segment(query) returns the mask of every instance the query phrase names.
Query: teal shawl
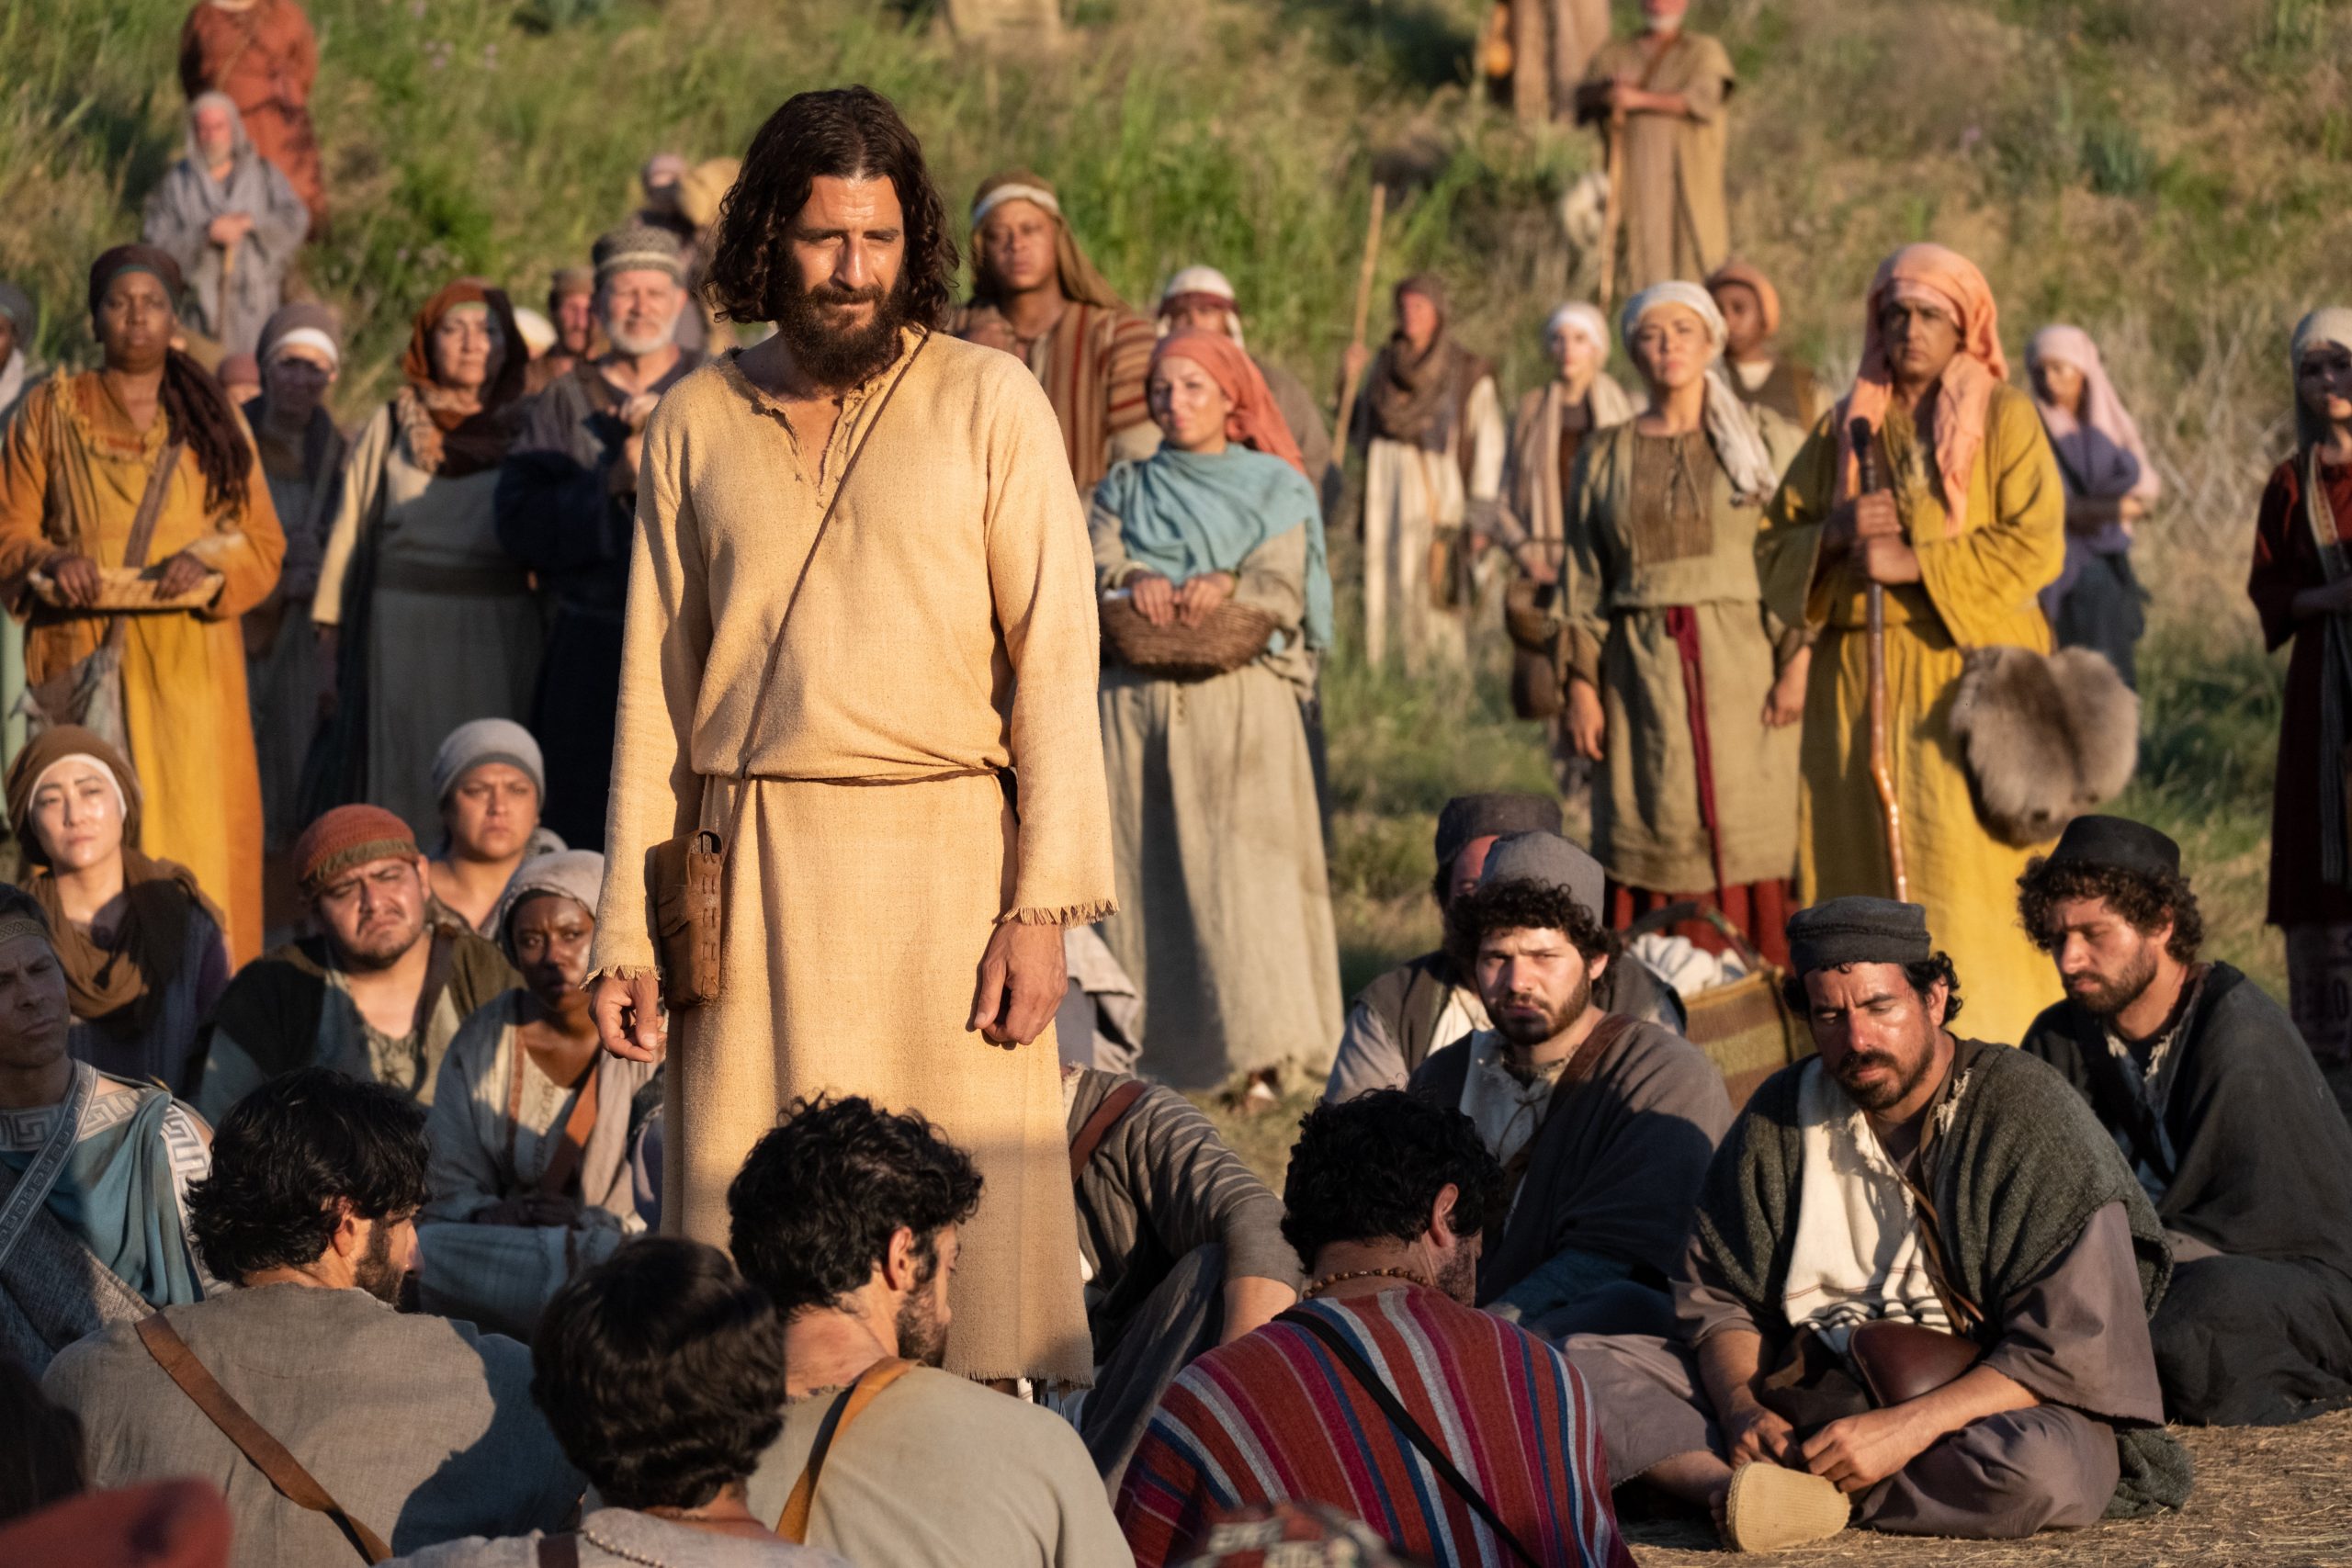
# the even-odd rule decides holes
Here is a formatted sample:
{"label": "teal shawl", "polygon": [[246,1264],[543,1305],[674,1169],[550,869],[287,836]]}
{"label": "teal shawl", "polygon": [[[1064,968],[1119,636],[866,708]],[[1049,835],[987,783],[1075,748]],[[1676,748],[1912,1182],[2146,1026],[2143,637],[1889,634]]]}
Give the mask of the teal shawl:
{"label": "teal shawl", "polygon": [[1178,583],[1211,571],[1236,572],[1254,549],[1302,525],[1307,529],[1304,631],[1309,649],[1329,649],[1333,637],[1332,592],[1318,499],[1309,481],[1286,461],[1237,445],[1217,455],[1202,455],[1164,447],[1148,459],[1116,465],[1095,491],[1096,503],[1121,522],[1123,543],[1131,560]]}
{"label": "teal shawl", "polygon": [[[172,1097],[161,1089],[141,1085],[135,1107],[113,1115],[120,1096],[101,1104],[113,1117],[77,1141],[45,1203],[51,1213],[127,1285],[157,1308],[201,1300],[202,1291],[181,1217],[164,1124]],[[33,1160],[34,1150],[0,1152],[0,1159],[21,1175]]]}

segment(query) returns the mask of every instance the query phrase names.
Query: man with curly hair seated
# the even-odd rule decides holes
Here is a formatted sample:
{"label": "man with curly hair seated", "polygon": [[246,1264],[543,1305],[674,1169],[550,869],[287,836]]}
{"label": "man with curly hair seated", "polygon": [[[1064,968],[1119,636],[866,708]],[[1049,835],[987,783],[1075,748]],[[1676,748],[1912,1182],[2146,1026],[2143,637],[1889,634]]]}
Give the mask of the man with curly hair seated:
{"label": "man with curly hair seated", "polygon": [[1487,853],[1478,885],[1448,907],[1448,945],[1457,969],[1476,980],[1489,1026],[1432,1054],[1411,1077],[1412,1092],[1467,1114],[1504,1171],[1510,1209],[1480,1259],[1478,1303],[1551,1338],[1577,1332],[1664,1332],[1672,1316],[1667,1280],[1683,1252],[1701,1181],[1733,1114],[1723,1077],[1705,1054],[1669,1028],[1607,1010],[1600,988],[1623,962],[1615,934],[1600,923],[1606,874],[1593,856],[1556,833],[1534,831],[1501,838]]}
{"label": "man with curly hair seated", "polygon": [[2154,829],[2119,818],[2083,817],[2071,824],[2049,857],[2033,860],[2019,882],[2019,917],[2028,934],[2052,957],[2068,997],[2036,1019],[2021,1047],[2057,1068],[2090,1104],[2150,1194],[2168,1235],[2177,1268],[2152,1326],[2167,1414],[2178,1422],[2272,1426],[2307,1418],[2352,1400],[2352,1133],[2288,1013],[2231,964],[2199,960],[2202,919],[2175,842]]}
{"label": "man with curly hair seated", "polygon": [[[79,1416],[86,1431],[90,1485],[107,1489],[169,1476],[200,1475],[222,1488],[233,1520],[239,1568],[311,1568],[351,1560],[356,1551],[406,1552],[469,1535],[501,1536],[560,1527],[584,1487],[530,1399],[530,1352],[514,1341],[443,1318],[397,1313],[393,1305],[414,1257],[413,1216],[427,1196],[424,1112],[394,1089],[307,1066],[258,1088],[224,1116],[214,1137],[212,1173],[187,1194],[193,1239],[211,1273],[240,1287],[104,1329],[61,1352],[43,1379],[44,1393]],[[280,1485],[288,1455],[342,1511],[339,1517],[296,1501]]]}

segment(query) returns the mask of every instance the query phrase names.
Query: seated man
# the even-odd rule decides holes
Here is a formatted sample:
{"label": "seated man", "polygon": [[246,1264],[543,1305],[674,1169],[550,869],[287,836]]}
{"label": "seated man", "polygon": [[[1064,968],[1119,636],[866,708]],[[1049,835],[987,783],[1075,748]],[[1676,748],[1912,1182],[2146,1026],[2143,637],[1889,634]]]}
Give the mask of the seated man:
{"label": "seated man", "polygon": [[1613,935],[1599,922],[1606,875],[1595,858],[1555,833],[1531,832],[1500,839],[1487,855],[1477,887],[1454,898],[1449,912],[1449,944],[1477,982],[1490,1026],[1435,1053],[1412,1075],[1412,1092],[1468,1115],[1505,1173],[1509,1215],[1479,1261],[1478,1302],[1554,1340],[1574,1332],[1665,1331],[1672,1317],[1667,1280],[1687,1245],[1690,1212],[1732,1111],[1722,1074],[1701,1050],[1664,1027],[1604,1011],[1595,991],[1622,963]]}
{"label": "seated man", "polygon": [[403,1552],[468,1535],[500,1536],[560,1526],[583,1488],[529,1398],[530,1352],[514,1341],[441,1318],[393,1310],[413,1247],[413,1217],[426,1194],[424,1112],[391,1089],[311,1067],[277,1078],[237,1105],[219,1124],[212,1173],[187,1200],[197,1245],[214,1274],[239,1286],[135,1324],[118,1324],[59,1354],[44,1380],[45,1393],[80,1416],[87,1434],[91,1485],[103,1488],[173,1475],[200,1475],[222,1487],[233,1516],[240,1568],[310,1568],[350,1559],[354,1543],[332,1517],[292,1502],[254,1453],[223,1428],[199,1399],[212,1382],[340,1505],[359,1533]]}
{"label": "seated man", "polygon": [[2021,1048],[2051,1064],[2087,1100],[2149,1193],[2170,1238],[2177,1268],[2152,1325],[2166,1411],[2178,1422],[2270,1426],[2305,1419],[2352,1398],[2352,1133],[2289,1015],[2234,967],[2198,960],[2202,921],[2176,843],[2152,828],[2118,818],[2088,816],[2072,822],[2047,860],[2033,860],[2020,881],[2020,918],[2029,934],[2054,957],[2069,997],[2036,1019]]}
{"label": "seated man", "polygon": [[638,1102],[659,1066],[609,1055],[600,1049],[584,985],[605,859],[594,851],[563,851],[529,859],[517,870],[492,920],[492,934],[526,981],[467,1020],[447,1051],[427,1122],[432,1195],[419,1218],[421,1295],[425,1308],[527,1339],[542,1308],[571,1275],[610,1256],[625,1238],[647,1228],[637,1211],[630,1158]]}
{"label": "seated man", "polygon": [[520,981],[493,944],[451,919],[431,919],[424,860],[402,819],[379,807],[355,804],[326,812],[298,839],[291,857],[305,902],[322,933],[271,951],[236,975],[198,1037],[197,1108],[215,1122],[256,1086],[294,1068],[316,1064],[390,1085],[428,1105],[447,1047],[466,1018]]}
{"label": "seated man", "polygon": [[[1312,1278],[1305,1303],[1251,1335],[1201,1355],[1169,1388],[1124,1478],[1117,1511],[1139,1568],[1182,1561],[1213,1515],[1288,1502],[1328,1505],[1369,1525],[1403,1557],[1442,1565],[1505,1562],[1631,1566],[1598,1461],[1596,1417],[1583,1383],[1560,1353],[1525,1330],[1471,1307],[1482,1238],[1508,1206],[1501,1170],[1465,1116],[1396,1090],[1376,1090],[1342,1104],[1320,1106],[1303,1120],[1286,1179],[1284,1232]],[[1448,1460],[1453,1476],[1423,1458],[1433,1450]]]}
{"label": "seated man", "polygon": [[1169,1381],[1202,1351],[1249,1334],[1295,1302],[1302,1278],[1281,1229],[1283,1204],[1192,1102],[1171,1089],[1119,1075],[1064,1067],[1063,1083],[1096,1376],[1095,1386],[1067,1405],[1107,1484],[1114,1486]]}
{"label": "seated man", "polygon": [[[726,1568],[844,1568],[832,1554],[785,1542],[749,1512],[744,1487],[760,1454],[780,1430],[786,1374],[775,1308],[717,1248],[681,1238],[650,1238],[624,1249],[564,1287],[548,1306],[535,1347],[532,1395],[566,1454],[592,1483],[599,1504],[570,1536],[577,1568],[631,1568],[674,1562]],[[471,1538],[425,1549],[399,1562],[407,1568],[539,1568],[542,1535],[492,1540]]]}
{"label": "seated man", "polygon": [[755,1146],[729,1190],[731,1249],[748,1279],[764,1290],[784,1314],[787,1385],[782,1434],[763,1456],[749,1490],[753,1516],[859,1564],[1088,1568],[1124,1561],[1118,1530],[1083,1443],[1058,1416],[940,1370],[950,1325],[948,1286],[960,1246],[957,1231],[979,1204],[980,1177],[971,1159],[917,1113],[887,1113],[862,1099],[797,1100]]}
{"label": "seated man", "polygon": [[105,1075],[68,1055],[71,1012],[67,980],[39,904],[17,887],[0,886],[0,1357],[12,1357],[38,1375],[57,1351],[108,1324],[133,1321],[161,1307],[198,1302],[206,1285],[187,1235],[184,1210],[187,1187],[209,1169],[208,1131],[191,1111],[164,1090]]}
{"label": "seated man", "polygon": [[1849,1517],[1890,1532],[2007,1540],[2186,1501],[2188,1464],[2164,1420],[2146,1320],[2171,1269],[2159,1221],[2095,1118],[2047,1066],[2007,1047],[1956,1039],[1947,1025],[1960,1012],[1959,977],[1931,942],[1920,906],[1849,896],[1802,911],[1790,921],[1791,1005],[1805,1012],[1819,1053],[1768,1078],[1742,1111],[1710,1170],[1678,1286],[1675,1336],[1577,1337],[1567,1348],[1595,1390],[1613,1482],[1640,1479],[1712,1511],[1730,1546],[1770,1551],[1837,1534]]}
{"label": "seated man", "polygon": [[[1474,978],[1461,973],[1443,944],[1377,977],[1353,998],[1324,1096],[1327,1102],[1342,1100],[1374,1088],[1401,1088],[1428,1055],[1489,1025]],[[1436,872],[1431,891],[1442,917],[1457,896],[1476,886],[1487,853],[1498,837],[1525,831],[1559,832],[1563,823],[1557,800],[1531,795],[1487,794],[1454,797],[1441,811],[1435,836]],[[1685,1021],[1679,998],[1644,966],[1628,962],[1603,996],[1609,1010],[1681,1031]]]}

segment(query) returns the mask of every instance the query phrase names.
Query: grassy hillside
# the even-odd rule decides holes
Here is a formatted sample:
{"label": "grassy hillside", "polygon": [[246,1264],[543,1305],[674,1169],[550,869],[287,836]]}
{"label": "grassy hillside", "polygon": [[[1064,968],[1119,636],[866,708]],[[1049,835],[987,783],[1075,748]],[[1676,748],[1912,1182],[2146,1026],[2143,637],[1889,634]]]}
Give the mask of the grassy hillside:
{"label": "grassy hillside", "polygon": [[[1498,357],[1512,389],[1537,377],[1535,327],[1588,267],[1561,239],[1554,202],[1593,154],[1573,132],[1522,136],[1467,86],[1469,40],[1484,0],[1079,0],[1073,43],[1057,59],[982,63],[942,37],[928,8],[797,0],[617,0],[606,15],[550,31],[541,11],[506,0],[310,0],[326,59],[314,104],[338,216],[308,261],[307,284],[345,310],[356,344],[337,400],[355,412],[381,393],[413,306],[452,274],[477,270],[528,297],[632,203],[635,167],[652,150],[730,153],[790,91],[860,79],[898,98],[925,139],[954,205],[991,168],[1025,162],[1053,176],[1095,258],[1135,298],[1185,261],[1214,260],[1242,289],[1253,344],[1324,384],[1344,334],[1370,178],[1396,183],[1382,276],[1436,266],[1454,280],[1464,333]],[[2013,356],[2035,324],[2063,316],[2092,328],[2146,428],[2169,490],[2142,558],[2154,596],[2144,778],[2127,805],[2180,832],[2214,895],[2217,948],[2276,981],[2278,949],[2258,920],[2278,672],[2251,639],[2240,586],[2254,493],[2287,441],[2286,326],[2341,278],[2352,219],[2341,197],[2352,150],[2352,16],[2324,0],[1697,0],[1692,24],[1724,35],[1741,73],[1733,166],[1736,243],[1781,281],[1792,342],[1840,374],[1859,349],[1859,298],[1873,262],[1895,243],[1933,235],[1975,254],[1996,282]],[[0,274],[31,285],[49,309],[41,342],[52,359],[86,360],[80,278],[91,255],[135,231],[139,203],[181,143],[173,59],[184,0],[0,0]],[[1426,841],[1433,809],[1456,788],[1544,780],[1532,729],[1509,721],[1492,669],[1469,690],[1419,691],[1341,657],[1330,675],[1340,891],[1351,978],[1428,936]]]}

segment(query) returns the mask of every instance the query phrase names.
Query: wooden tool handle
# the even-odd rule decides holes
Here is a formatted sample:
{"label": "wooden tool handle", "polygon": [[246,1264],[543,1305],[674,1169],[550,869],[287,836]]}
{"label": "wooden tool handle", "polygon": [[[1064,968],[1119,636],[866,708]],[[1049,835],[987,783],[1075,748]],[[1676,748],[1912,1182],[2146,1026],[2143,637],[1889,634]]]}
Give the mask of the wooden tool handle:
{"label": "wooden tool handle", "polygon": [[[1386,196],[1385,184],[1373,185],[1367,231],[1355,299],[1351,344],[1360,348],[1365,344],[1385,217]],[[1360,373],[1351,368],[1344,373],[1334,435],[1343,456],[1348,444]]]}
{"label": "wooden tool handle", "polygon": [[[1868,660],[1868,712],[1871,773],[1879,801],[1894,899],[1907,902],[1907,878],[1903,850],[1901,806],[1891,773],[1883,586],[1873,580],[1866,586],[1866,632]],[[1872,430],[1867,421],[1857,418],[1849,426],[1849,436],[1857,459],[1858,495],[1873,493],[1883,488]]]}

